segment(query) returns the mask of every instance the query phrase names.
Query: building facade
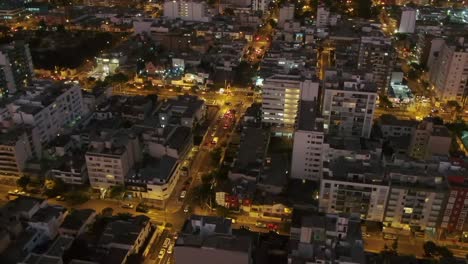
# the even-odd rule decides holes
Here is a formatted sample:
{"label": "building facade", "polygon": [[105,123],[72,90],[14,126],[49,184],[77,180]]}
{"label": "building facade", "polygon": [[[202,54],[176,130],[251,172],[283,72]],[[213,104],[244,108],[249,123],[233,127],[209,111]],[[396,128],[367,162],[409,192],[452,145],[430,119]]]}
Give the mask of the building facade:
{"label": "building facade", "polygon": [[29,49],[29,45],[21,41],[0,47],[0,96],[3,97],[9,94],[15,93],[15,92],[28,86],[31,82],[34,75],[32,59]]}

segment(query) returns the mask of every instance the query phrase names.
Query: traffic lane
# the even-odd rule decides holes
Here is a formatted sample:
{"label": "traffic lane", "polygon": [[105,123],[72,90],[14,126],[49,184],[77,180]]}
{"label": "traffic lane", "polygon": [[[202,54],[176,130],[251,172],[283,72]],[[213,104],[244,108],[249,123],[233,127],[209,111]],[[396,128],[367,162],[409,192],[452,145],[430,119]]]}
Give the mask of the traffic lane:
{"label": "traffic lane", "polygon": [[[419,240],[406,236],[398,236],[398,248],[397,250],[399,254],[414,255],[421,258],[424,254],[423,246],[424,242],[423,240]],[[378,253],[385,249],[385,245],[390,249],[395,240],[385,239],[381,236],[373,236],[364,237],[365,250],[371,252]]]}

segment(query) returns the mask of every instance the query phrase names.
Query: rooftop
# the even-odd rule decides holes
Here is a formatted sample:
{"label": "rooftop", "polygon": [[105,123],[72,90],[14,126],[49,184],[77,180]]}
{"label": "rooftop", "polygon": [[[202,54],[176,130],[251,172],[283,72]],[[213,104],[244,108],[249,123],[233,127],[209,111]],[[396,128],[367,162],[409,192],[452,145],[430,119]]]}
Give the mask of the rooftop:
{"label": "rooftop", "polygon": [[103,233],[100,238],[99,243],[104,246],[108,245],[112,243],[114,244],[133,245],[148,222],[149,218],[145,216],[141,215],[142,216],[137,216],[127,221],[119,220],[109,223],[106,227]]}
{"label": "rooftop", "polygon": [[59,216],[67,211],[67,209],[61,206],[55,205],[56,206],[49,205],[47,206],[39,209],[32,217],[30,221],[33,222],[48,222],[52,219],[54,218],[58,218]]}
{"label": "rooftop", "polygon": [[317,131],[323,131],[323,120],[318,117],[322,116],[318,110],[318,105],[316,101],[308,101],[300,100],[300,107],[298,117],[299,118],[298,123],[298,130]]}
{"label": "rooftop", "polygon": [[79,230],[94,213],[95,215],[95,210],[91,209],[84,209],[80,210],[74,210],[66,217],[64,221],[60,227],[61,228],[73,230]]}

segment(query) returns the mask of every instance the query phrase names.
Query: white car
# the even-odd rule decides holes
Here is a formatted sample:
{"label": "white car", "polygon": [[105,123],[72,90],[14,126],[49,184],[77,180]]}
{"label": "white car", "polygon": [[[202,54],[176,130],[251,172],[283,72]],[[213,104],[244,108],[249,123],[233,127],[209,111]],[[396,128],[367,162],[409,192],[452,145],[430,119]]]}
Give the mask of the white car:
{"label": "white car", "polygon": [[184,208],[183,212],[184,210],[184,213],[188,213],[190,209],[190,206],[188,205]]}
{"label": "white car", "polygon": [[183,190],[180,195],[180,198],[183,199],[185,198],[187,191],[185,190]]}
{"label": "white car", "polygon": [[170,244],[170,245],[167,250],[168,255],[169,254],[172,254],[173,250],[174,244]]}
{"label": "white car", "polygon": [[166,248],[170,245],[171,241],[170,238],[166,238],[163,243],[163,246],[161,247]]}
{"label": "white car", "polygon": [[161,259],[163,258],[166,252],[165,249],[161,249],[158,255],[158,258]]}

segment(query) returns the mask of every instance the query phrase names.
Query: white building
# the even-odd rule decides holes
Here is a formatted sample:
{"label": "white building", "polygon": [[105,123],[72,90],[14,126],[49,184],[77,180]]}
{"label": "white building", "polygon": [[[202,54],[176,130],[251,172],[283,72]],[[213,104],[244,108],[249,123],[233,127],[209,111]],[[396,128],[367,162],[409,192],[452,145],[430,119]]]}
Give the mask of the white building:
{"label": "white building", "polygon": [[29,45],[21,41],[17,41],[10,45],[0,46],[0,97],[6,96],[8,93],[12,94],[19,90],[28,86],[34,76],[34,72],[31,54],[30,55]]}
{"label": "white building", "polygon": [[343,136],[352,136],[369,138],[371,132],[375,107],[377,96],[377,89],[374,83],[368,81],[368,77],[364,76],[345,74],[339,75],[335,72],[326,72],[324,84],[324,93],[322,114],[324,119],[324,131],[329,134]]}
{"label": "white building", "polygon": [[101,132],[100,136],[91,140],[88,151],[86,153],[86,161],[91,188],[100,189],[105,189],[112,186],[120,185],[124,185],[124,181],[130,171],[134,166],[137,161],[141,160],[141,155],[142,155],[139,142],[137,137],[124,131]]}
{"label": "white building", "polygon": [[182,0],[178,1],[164,1],[164,17],[171,19],[179,19],[187,21],[206,22],[210,22],[211,18],[208,14],[206,4],[205,2],[187,1]]}
{"label": "white building", "polygon": [[294,125],[298,109],[299,101],[302,93],[307,94],[309,98],[318,98],[319,84],[310,80],[304,80],[301,76],[287,75],[274,75],[266,79],[265,80],[263,85],[262,102],[262,122],[278,126],[292,127]]}
{"label": "white building", "polygon": [[268,8],[268,7],[271,1],[272,0],[252,0],[252,10],[255,11],[260,11],[264,12],[269,9]]}
{"label": "white building", "polygon": [[21,176],[25,168],[27,160],[32,157],[32,152],[30,144],[28,138],[27,134],[23,129],[17,129],[3,131],[0,135],[0,177],[8,180],[9,178],[13,185],[17,178]]}
{"label": "white building", "polygon": [[399,28],[398,32],[401,33],[414,33],[415,31],[416,18],[417,14],[415,9],[409,8],[403,8],[402,11]]}
{"label": "white building", "polygon": [[442,47],[438,57],[434,60],[434,64],[430,68],[429,74],[431,83],[435,89],[438,96],[442,101],[454,100],[460,102],[464,100],[468,83],[468,43],[465,43],[464,38],[459,38],[457,43],[451,43],[445,42]]}
{"label": "white building", "polygon": [[289,20],[293,20],[294,18],[294,14],[295,6],[292,4],[288,5],[286,5],[280,8],[279,13],[278,21],[278,25],[280,28],[283,27],[284,23]]}
{"label": "white building", "polygon": [[347,212],[360,214],[362,219],[373,221],[383,221],[387,199],[389,192],[389,187],[384,179],[382,167],[377,162],[371,161],[349,160],[342,157],[330,162],[329,168],[324,169],[323,179],[321,180],[319,204],[319,211],[327,213],[338,213]]}
{"label": "white building", "polygon": [[312,180],[320,180],[322,174],[324,145],[323,120],[319,116],[318,109],[318,105],[316,101],[306,101],[302,100],[300,103],[300,110],[298,116],[298,124],[297,129],[294,133],[294,138],[292,158],[291,169],[291,178],[295,179]]}
{"label": "white building", "polygon": [[21,97],[9,106],[12,113],[14,122],[18,124],[24,124],[29,125],[37,129],[40,142],[42,144],[48,143],[64,130],[66,126],[71,127],[83,117],[84,110],[81,89],[80,85],[72,84],[55,84],[48,81],[37,81],[27,90],[25,95]]}
{"label": "white building", "polygon": [[438,168],[432,168],[425,163],[417,164],[399,163],[389,167],[388,177],[390,184],[390,188],[388,201],[386,209],[384,223],[390,226],[397,228],[409,229],[412,226],[418,226],[422,230],[435,231],[444,212],[443,204],[447,194],[447,186],[444,175],[438,172]]}
{"label": "white building", "polygon": [[319,6],[317,9],[316,22],[316,27],[319,28],[326,27],[329,25],[329,21],[330,13],[329,9],[323,6]]}

